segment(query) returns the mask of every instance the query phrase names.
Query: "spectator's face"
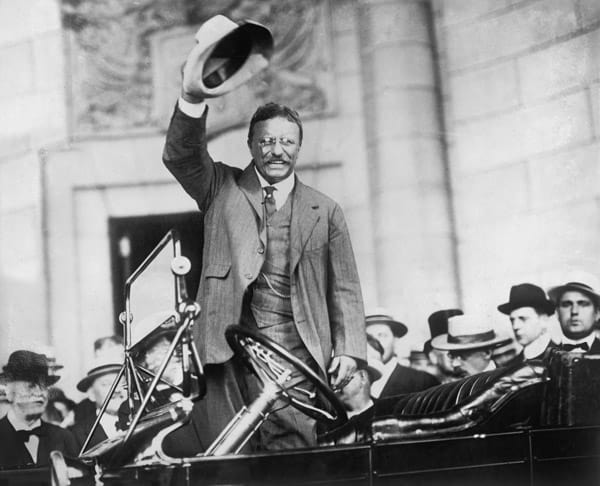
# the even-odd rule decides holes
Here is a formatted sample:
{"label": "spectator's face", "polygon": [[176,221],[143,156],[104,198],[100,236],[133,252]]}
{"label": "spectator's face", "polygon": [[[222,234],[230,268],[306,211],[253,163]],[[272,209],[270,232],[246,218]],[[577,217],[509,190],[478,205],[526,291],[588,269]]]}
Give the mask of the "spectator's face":
{"label": "spectator's face", "polygon": [[11,403],[11,407],[19,417],[23,417],[29,420],[41,417],[48,402],[48,387],[44,384],[35,383],[27,381],[16,381],[8,384],[8,399]]}
{"label": "spectator's face", "polygon": [[385,364],[393,357],[394,353],[394,336],[392,332],[390,327],[386,324],[372,324],[367,327],[367,333],[369,334],[379,341],[383,348],[383,352],[382,359]]}
{"label": "spectator's face", "polygon": [[[249,148],[258,172],[270,183],[276,183],[286,178],[293,172],[300,149],[299,140],[299,126],[283,117],[278,117],[259,122],[254,126],[253,135]],[[274,196],[277,200],[277,192]]]}
{"label": "spectator's face", "polygon": [[466,350],[464,351],[450,351],[449,354],[454,372],[459,376],[465,377],[477,374],[485,370],[491,359],[491,351],[487,350]]}
{"label": "spectator's face", "polygon": [[527,346],[540,336],[545,329],[546,323],[546,315],[539,315],[533,307],[523,307],[514,310],[511,312],[509,317],[517,342],[523,346]]}
{"label": "spectator's face", "polygon": [[[88,390],[88,397],[95,403],[97,408],[101,407],[118,373],[109,373],[97,378],[92,384]],[[106,412],[113,415],[117,413],[120,405],[126,398],[126,393],[123,385],[119,384],[115,390],[112,397],[107,406]]]}
{"label": "spectator's face", "polygon": [[573,339],[581,339],[590,335],[593,331],[595,322],[600,318],[600,313],[596,308],[591,298],[587,295],[578,291],[570,290],[563,293],[558,302],[557,311],[559,320],[563,334],[568,338]]}

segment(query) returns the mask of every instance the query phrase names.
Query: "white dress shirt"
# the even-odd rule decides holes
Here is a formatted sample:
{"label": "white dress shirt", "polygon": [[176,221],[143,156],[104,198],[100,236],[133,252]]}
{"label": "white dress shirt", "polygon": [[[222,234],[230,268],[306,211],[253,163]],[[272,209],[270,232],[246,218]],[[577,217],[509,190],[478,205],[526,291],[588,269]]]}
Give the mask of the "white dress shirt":
{"label": "white dress shirt", "polygon": [[[33,424],[29,424],[25,422],[18,419],[14,413],[13,410],[9,410],[7,414],[7,419],[11,424],[16,431],[23,430],[31,430],[42,425],[41,419],[37,419]],[[40,440],[38,436],[34,435],[30,435],[29,440],[26,442],[24,444],[32,458],[33,463],[37,462],[37,456],[39,445]]]}

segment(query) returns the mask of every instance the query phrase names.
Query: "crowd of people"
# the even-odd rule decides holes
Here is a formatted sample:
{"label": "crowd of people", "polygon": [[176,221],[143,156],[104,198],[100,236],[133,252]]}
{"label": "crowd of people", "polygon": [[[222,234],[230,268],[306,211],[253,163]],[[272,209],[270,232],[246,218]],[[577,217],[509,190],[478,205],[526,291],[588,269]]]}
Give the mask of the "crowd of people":
{"label": "crowd of people", "polygon": [[[508,301],[497,306],[497,310],[508,317],[514,332],[513,336],[499,335],[489,322],[459,309],[443,309],[432,313],[428,320],[431,338],[424,343],[419,360],[411,360],[411,366],[401,365],[395,354],[396,342],[407,334],[409,326],[384,313],[366,315],[367,359],[360,363],[348,382],[334,391],[347,410],[350,421],[359,424],[371,420],[373,407],[377,401],[427,389],[434,386],[505,366],[514,366],[529,360],[540,360],[552,348],[589,353],[600,353],[600,342],[597,335],[600,312],[600,295],[596,281],[570,282],[550,288],[547,293],[540,287],[527,282],[511,287]],[[116,386],[92,437],[88,437],[100,410],[123,364],[123,344],[118,336],[97,339],[94,347],[95,363],[77,383],[77,389],[88,397],[78,403],[68,398],[59,387],[60,376],[66,371],[53,358],[27,350],[14,351],[2,369],[1,380],[0,465],[46,464],[49,450],[58,449],[71,456],[76,456],[86,441],[90,447],[125,430],[128,424],[127,392],[123,380]],[[154,372],[158,369],[175,334],[175,326],[163,325],[157,327],[135,351],[134,356],[141,368]],[[180,354],[176,352],[171,359],[156,393],[156,404],[177,400],[182,395],[173,391],[183,378]],[[365,438],[325,432],[321,437],[321,443],[354,442]],[[562,334],[561,339],[553,340],[549,331],[549,320],[556,311]],[[504,347],[511,352],[494,353]],[[352,427],[353,434],[365,427]],[[196,446],[200,450],[204,447],[200,442]]]}

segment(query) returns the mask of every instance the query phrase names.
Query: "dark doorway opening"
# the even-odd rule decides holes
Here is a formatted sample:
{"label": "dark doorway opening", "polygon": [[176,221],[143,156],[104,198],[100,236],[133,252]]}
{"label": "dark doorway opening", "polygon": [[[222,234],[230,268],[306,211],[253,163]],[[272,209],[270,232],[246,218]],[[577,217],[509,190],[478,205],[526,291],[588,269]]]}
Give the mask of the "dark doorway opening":
{"label": "dark doorway opening", "polygon": [[191,260],[191,270],[186,277],[186,282],[189,296],[195,299],[199,283],[201,267],[203,239],[203,220],[200,212],[188,212],[171,214],[144,216],[109,218],[109,231],[112,274],[114,324],[115,328],[115,334],[122,336],[122,327],[118,319],[119,314],[125,309],[125,302],[124,289],[127,278],[143,261],[170,229],[175,228],[180,235],[182,254]]}

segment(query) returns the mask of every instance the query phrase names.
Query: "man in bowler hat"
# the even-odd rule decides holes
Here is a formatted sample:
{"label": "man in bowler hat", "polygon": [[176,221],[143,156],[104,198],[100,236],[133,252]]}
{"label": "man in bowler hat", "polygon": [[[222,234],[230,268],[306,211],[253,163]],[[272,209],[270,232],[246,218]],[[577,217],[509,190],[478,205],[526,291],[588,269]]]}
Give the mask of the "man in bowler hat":
{"label": "man in bowler hat", "polygon": [[59,380],[58,376],[49,374],[48,363],[44,355],[25,350],[19,350],[11,354],[2,374],[7,384],[7,399],[10,405],[7,415],[0,420],[0,466],[7,467],[34,465],[40,466],[49,464],[49,455],[51,451],[59,451],[68,456],[74,457],[79,453],[74,438],[70,432],[56,425],[45,422],[41,418],[48,401],[48,388]]}
{"label": "man in bowler hat", "polygon": [[366,333],[378,340],[383,349],[382,361],[383,365],[381,369],[382,377],[374,382],[371,387],[371,394],[376,398],[383,398],[423,390],[439,384],[438,380],[431,374],[404,366],[399,364],[394,353],[394,341],[407,333],[407,327],[402,323],[394,319],[386,313],[377,313],[366,316]]}
{"label": "man in bowler hat", "polygon": [[511,287],[508,302],[502,304],[497,307],[500,312],[509,316],[510,321],[516,340],[524,349],[509,363],[511,364],[533,359],[541,359],[545,354],[548,348],[553,345],[548,330],[549,318],[554,312],[554,304],[547,296],[542,288],[530,283],[522,283]]}
{"label": "man in bowler hat", "polygon": [[563,336],[560,348],[566,351],[575,351],[592,354],[600,354],[600,341],[597,337],[595,331],[600,315],[600,285],[595,277],[588,275],[579,275],[566,283],[549,289],[548,294],[556,306],[559,321]]}

